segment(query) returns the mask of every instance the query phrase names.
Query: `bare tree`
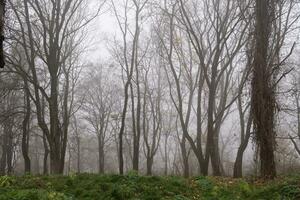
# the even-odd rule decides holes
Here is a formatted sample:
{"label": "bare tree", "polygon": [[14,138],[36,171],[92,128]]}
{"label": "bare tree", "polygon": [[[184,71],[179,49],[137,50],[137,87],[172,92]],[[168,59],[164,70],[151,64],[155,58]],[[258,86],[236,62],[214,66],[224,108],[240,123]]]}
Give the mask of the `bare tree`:
{"label": "bare tree", "polygon": [[105,146],[110,137],[109,133],[110,129],[110,123],[113,105],[115,103],[113,97],[113,93],[114,91],[111,86],[112,82],[108,78],[103,75],[107,73],[103,69],[102,65],[99,71],[94,70],[91,74],[90,77],[86,83],[85,91],[84,95],[86,96],[86,100],[83,108],[85,112],[85,118],[89,124],[93,127],[93,131],[96,135],[98,140],[99,167],[99,173],[103,174],[104,172],[105,150]]}
{"label": "bare tree", "polygon": [[[63,173],[65,153],[66,153],[68,127],[70,114],[72,109],[71,104],[68,107],[69,99],[69,87],[68,83],[69,77],[64,77],[66,81],[64,87],[63,110],[64,114],[61,120],[60,113],[59,90],[63,72],[70,72],[64,66],[73,62],[71,56],[75,49],[78,49],[84,36],[81,31],[95,16],[88,17],[84,17],[84,8],[86,5],[84,0],[77,1],[67,0],[62,1],[60,0],[53,1],[43,4],[37,1],[27,0],[17,6],[17,2],[10,0],[9,3],[18,22],[20,30],[14,32],[21,37],[15,37],[18,44],[23,47],[30,72],[22,71],[33,88],[31,96],[36,107],[36,112],[39,126],[45,135],[49,145],[50,155],[50,166],[51,173]],[[48,79],[41,79],[40,72],[41,70],[45,72]],[[42,99],[44,99],[47,105],[44,114],[42,107]],[[46,87],[42,87],[42,82],[47,82]],[[48,8],[52,10],[48,16]],[[50,125],[46,124],[49,118]],[[30,15],[31,12],[36,15]]]}
{"label": "bare tree", "polygon": [[145,72],[144,81],[143,107],[143,111],[142,115],[143,119],[142,125],[143,125],[144,150],[146,158],[146,164],[147,168],[146,173],[148,175],[152,175],[152,169],[154,160],[154,156],[156,155],[159,145],[161,137],[162,127],[162,112],[161,108],[162,104],[162,80],[161,82],[162,76],[161,70],[162,66],[160,66],[156,69],[154,69],[154,77],[158,82],[152,86],[150,86],[154,84],[149,83],[149,78],[148,76],[151,65],[148,70]]}
{"label": "bare tree", "polygon": [[[138,54],[138,45],[140,33],[140,15],[146,5],[147,1],[139,1],[133,0],[134,11],[135,21],[134,31],[130,30],[128,22],[129,7],[131,2],[128,0],[126,0],[124,7],[124,22],[121,21],[121,17],[118,13],[114,1],[112,1],[114,13],[117,19],[118,24],[122,34],[123,43],[121,57],[119,54],[118,62],[125,71],[126,76],[126,80],[124,86],[124,104],[122,113],[121,118],[121,124],[119,134],[119,170],[120,174],[124,173],[123,148],[123,138],[125,130],[125,124],[129,98],[129,89],[131,89],[134,72],[138,73],[138,65],[139,61]],[[134,136],[134,158],[133,160],[135,169],[138,168],[139,150],[140,126],[140,122],[138,117],[138,132],[136,132],[135,126],[133,127],[135,133]],[[132,33],[133,39],[131,48],[128,43],[128,33]],[[138,106],[139,104],[137,111],[139,116],[141,107],[140,102],[140,97],[139,95]],[[131,51],[131,54],[128,54],[128,51]],[[135,119],[133,119],[133,123],[135,124]],[[134,105],[133,101],[131,105]],[[137,84],[139,84],[138,81],[137,79]],[[133,100],[133,98],[130,99]]]}
{"label": "bare tree", "polygon": [[22,125],[23,126],[22,135],[22,152],[24,160],[25,169],[24,170],[25,173],[30,173],[31,171],[31,163],[29,155],[29,142],[30,137],[29,130],[30,132],[31,113],[31,107],[30,92],[28,87],[28,83],[26,79],[24,79],[24,106],[25,104],[24,111],[24,117]]}
{"label": "bare tree", "polygon": [[[177,93],[176,100],[172,100],[177,104],[176,108],[179,112],[179,118],[183,133],[196,156],[199,164],[199,170],[201,174],[207,175],[209,160],[211,159],[214,175],[221,175],[221,165],[219,153],[219,134],[222,124],[229,113],[231,106],[239,95],[239,91],[234,91],[232,87],[232,78],[235,67],[233,63],[247,40],[245,36],[249,22],[243,20],[242,12],[247,9],[231,1],[227,1],[223,3],[216,1],[211,2],[203,1],[203,5],[195,1],[180,1],[175,2],[172,6],[172,12],[166,13],[170,20],[168,23],[170,27],[168,43],[162,41],[169,62]],[[190,69],[196,68],[196,77],[187,79],[187,83],[189,91],[187,107],[193,108],[193,99],[196,88],[197,90],[197,132],[195,140],[193,135],[189,133],[188,126],[190,116],[188,108],[186,114],[186,122],[182,115],[184,106],[182,86],[180,82],[179,75],[186,71],[189,72],[187,69],[179,70],[175,67],[174,55],[179,48],[175,45],[185,37],[190,48],[189,52],[192,65]],[[207,135],[205,152],[203,152],[202,137],[206,131]],[[177,34],[181,29],[185,32],[184,36]],[[241,30],[238,34],[234,31],[237,27]],[[185,65],[184,59],[179,58],[179,61]],[[174,11],[179,7],[179,15]],[[180,30],[176,30],[176,26],[180,26]],[[197,61],[195,58],[192,54],[197,55]],[[204,92],[207,87],[208,95]],[[207,96],[207,103],[203,100]],[[200,9],[205,14],[200,14]],[[200,7],[195,10],[192,7]],[[206,124],[203,119],[207,118]],[[182,55],[181,51],[178,55]],[[202,128],[206,125],[206,129]],[[200,23],[202,21],[206,23]]]}
{"label": "bare tree", "polygon": [[14,161],[16,157],[15,151],[18,145],[19,140],[18,138],[21,134],[21,124],[22,124],[20,116],[22,116],[23,112],[18,105],[19,105],[18,101],[20,93],[18,91],[15,87],[14,90],[10,91],[5,97],[1,106],[0,124],[2,129],[1,139],[1,146],[2,148],[0,162],[0,175],[6,175],[4,174],[12,175],[14,168]]}

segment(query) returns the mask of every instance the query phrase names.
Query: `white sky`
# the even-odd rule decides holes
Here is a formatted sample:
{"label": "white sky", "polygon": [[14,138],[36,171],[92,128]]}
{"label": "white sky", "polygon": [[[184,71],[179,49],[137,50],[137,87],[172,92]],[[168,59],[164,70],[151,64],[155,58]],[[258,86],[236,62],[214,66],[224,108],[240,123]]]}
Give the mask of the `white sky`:
{"label": "white sky", "polygon": [[[119,34],[119,28],[116,20],[111,11],[108,10],[108,7],[107,2],[106,4],[102,9],[102,10],[101,14],[90,23],[88,29],[87,27],[89,39],[87,40],[89,48],[88,52],[86,52],[84,56],[84,60],[87,62],[99,63],[99,62],[107,60],[109,58],[109,54],[108,50],[109,40],[112,40],[115,36]],[[99,0],[89,0],[95,2],[91,4],[94,6],[92,7],[96,7],[93,5],[98,4]],[[96,8],[92,8],[93,11]]]}

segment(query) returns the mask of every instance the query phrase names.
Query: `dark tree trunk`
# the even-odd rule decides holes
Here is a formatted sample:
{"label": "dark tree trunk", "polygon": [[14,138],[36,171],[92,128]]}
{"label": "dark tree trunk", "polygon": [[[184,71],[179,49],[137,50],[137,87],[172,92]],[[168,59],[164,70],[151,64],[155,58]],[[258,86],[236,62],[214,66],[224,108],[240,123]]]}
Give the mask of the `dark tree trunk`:
{"label": "dark tree trunk", "polygon": [[243,156],[244,150],[247,148],[245,148],[241,146],[240,146],[238,150],[238,151],[234,165],[234,169],[233,176],[235,178],[242,178],[243,174],[242,173]]}
{"label": "dark tree trunk", "polygon": [[[248,145],[251,133],[252,122],[253,116],[252,117],[252,112],[250,111],[249,115],[246,129],[245,130],[244,120],[244,116],[240,116],[241,118],[241,143],[239,147],[234,165],[234,169],[233,174],[234,178],[241,178],[243,175],[242,171],[243,161],[243,156],[246,149]],[[241,100],[240,98],[239,101]],[[242,114],[241,112],[240,115]]]}
{"label": "dark tree trunk", "polygon": [[43,174],[46,175],[49,173],[48,167],[48,163],[49,149],[47,142],[46,137],[47,136],[43,135],[43,139],[44,151],[43,166]]}
{"label": "dark tree trunk", "polygon": [[137,149],[137,134],[136,121],[137,119],[135,115],[135,103],[134,92],[132,82],[130,85],[131,103],[132,121],[132,125],[133,143],[133,151],[132,164],[133,170],[138,171],[138,153],[139,149]]}
{"label": "dark tree trunk", "polygon": [[207,143],[206,148],[208,148],[209,154],[211,158],[212,167],[214,176],[219,176],[221,175],[220,164],[219,152],[218,145],[219,147],[218,140],[218,135],[216,135],[216,133],[214,125],[214,115],[215,107],[216,89],[216,85],[217,69],[216,67],[212,67],[212,72],[210,85],[209,90],[208,108],[207,110],[208,114],[207,137]]}
{"label": "dark tree trunk", "polygon": [[13,155],[14,151],[13,140],[13,129],[12,131],[13,125],[13,119],[11,122],[9,119],[9,124],[7,126],[8,139],[7,150],[7,174],[10,175],[12,174],[13,170]]}
{"label": "dark tree trunk", "polygon": [[5,0],[0,0],[0,68],[4,68],[5,64],[4,54],[3,45],[5,37],[4,36],[4,27],[5,15],[4,17],[5,13]]}
{"label": "dark tree trunk", "polygon": [[[49,142],[50,150],[50,173],[53,174],[62,174],[63,172],[63,168],[62,168],[64,160],[62,160],[62,132],[59,124],[58,113],[58,82],[57,73],[54,69],[54,71],[50,72],[51,76],[51,95],[49,100],[50,122],[50,138],[51,138]],[[55,65],[53,68],[56,69]]]}
{"label": "dark tree trunk", "polygon": [[131,67],[131,73],[125,85],[125,91],[124,104],[122,113],[121,118],[121,125],[119,133],[119,150],[118,154],[119,160],[119,172],[122,176],[124,173],[124,166],[123,149],[123,138],[125,130],[125,124],[127,109],[128,105],[129,93],[128,95],[129,89],[129,87],[131,83],[133,69]]}
{"label": "dark tree trunk", "polygon": [[186,147],[186,139],[184,135],[183,136],[181,143],[180,141],[181,151],[183,162],[183,176],[186,178],[190,177],[189,176],[189,157]]}
{"label": "dark tree trunk", "polygon": [[268,64],[268,57],[269,39],[271,31],[270,6],[270,0],[256,0],[256,26],[255,39],[256,39],[254,56],[253,67],[252,94],[252,107],[257,144],[258,145],[261,164],[261,176],[264,178],[268,178],[273,179],[276,175],[276,170],[274,153],[275,145],[274,117],[275,113],[275,104],[274,89],[272,85],[272,72],[271,68]]}
{"label": "dark tree trunk", "polygon": [[207,150],[207,153],[204,158],[202,147],[202,97],[203,87],[205,79],[204,76],[203,71],[201,71],[198,83],[197,100],[197,136],[196,140],[197,150],[195,153],[197,158],[198,163],[199,167],[198,165],[199,174],[205,176],[209,175],[208,174],[208,165],[209,155]]}
{"label": "dark tree trunk", "polygon": [[153,157],[149,156],[147,156],[147,174],[148,176],[152,175],[153,160]]}
{"label": "dark tree trunk", "polygon": [[[65,158],[67,146],[68,133],[69,127],[70,118],[69,113],[70,109],[68,105],[69,97],[70,80],[69,73],[70,73],[69,71],[65,71],[65,77],[66,81],[64,89],[63,108],[63,120],[62,133],[61,144],[62,148],[61,153],[61,166],[60,173],[63,173],[64,169],[65,162]],[[64,70],[66,70],[65,68]]]}
{"label": "dark tree trunk", "polygon": [[62,174],[61,169],[61,163],[60,154],[57,153],[57,150],[55,150],[51,149],[51,146],[50,149],[50,173],[55,175],[56,174]]}
{"label": "dark tree trunk", "polygon": [[31,163],[29,155],[29,131],[31,110],[30,105],[30,98],[29,94],[27,81],[24,78],[24,84],[25,90],[24,88],[25,100],[25,106],[26,104],[25,111],[25,116],[23,122],[22,144],[22,152],[24,160],[24,172],[27,173],[31,173]]}
{"label": "dark tree trunk", "polygon": [[203,176],[208,176],[208,172],[209,160],[209,156],[207,159],[201,160],[198,159],[200,174]]}
{"label": "dark tree trunk", "polygon": [[[140,145],[141,127],[141,120],[140,122],[141,116],[141,95],[139,79],[139,73],[137,55],[138,52],[136,52],[135,61],[136,80],[137,90],[137,99],[136,118],[136,131],[134,131],[134,142],[133,147],[134,145],[133,158],[133,170],[137,171],[138,173],[139,169],[139,163]],[[135,120],[134,118],[133,120]]]}
{"label": "dark tree trunk", "polygon": [[2,153],[0,161],[0,175],[5,175],[6,173],[6,168],[7,152],[7,135],[5,131],[4,132],[1,139],[2,141]]}

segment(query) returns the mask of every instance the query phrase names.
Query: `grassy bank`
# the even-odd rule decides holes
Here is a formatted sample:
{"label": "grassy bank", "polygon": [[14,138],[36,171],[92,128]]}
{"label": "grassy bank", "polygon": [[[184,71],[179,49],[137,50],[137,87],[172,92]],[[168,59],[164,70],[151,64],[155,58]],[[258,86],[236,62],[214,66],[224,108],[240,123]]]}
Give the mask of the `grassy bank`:
{"label": "grassy bank", "polygon": [[249,199],[257,200],[261,199],[270,200],[277,200],[300,199],[300,175],[280,177],[274,181],[267,182],[251,179],[238,179],[224,178],[202,177],[196,177],[189,179],[185,179],[178,177],[149,177],[139,176],[134,173],[130,173],[126,176],[112,175],[100,175],[84,174],[67,176],[46,176],[0,177],[0,200],[71,200],[75,199],[82,200],[155,200],[161,199],[172,200],[194,200],[198,199],[211,200],[229,200],[240,199],[244,200]]}

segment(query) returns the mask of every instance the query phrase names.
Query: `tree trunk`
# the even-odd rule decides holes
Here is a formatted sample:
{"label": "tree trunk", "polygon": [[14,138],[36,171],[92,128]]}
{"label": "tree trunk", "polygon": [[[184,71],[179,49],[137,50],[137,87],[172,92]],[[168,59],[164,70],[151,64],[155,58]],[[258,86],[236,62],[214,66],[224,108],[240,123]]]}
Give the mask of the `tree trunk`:
{"label": "tree trunk", "polygon": [[4,17],[5,13],[5,0],[1,0],[0,3],[0,68],[4,68],[5,64],[4,54],[3,45],[5,37],[4,36],[4,23],[5,15]]}
{"label": "tree trunk", "polygon": [[125,91],[124,104],[122,113],[121,118],[121,125],[119,133],[119,150],[118,154],[119,160],[119,172],[122,176],[124,173],[124,166],[123,149],[123,137],[125,130],[125,122],[127,110],[128,104],[129,95],[128,92],[131,81],[131,77],[129,77],[125,85]]}
{"label": "tree trunk", "polygon": [[8,133],[8,137],[7,154],[7,174],[10,175],[12,174],[13,170],[13,155],[14,151],[13,140],[13,131],[12,129],[13,125],[13,121],[9,121],[8,128],[7,126],[8,130],[7,128]]}
{"label": "tree trunk", "polygon": [[7,134],[4,130],[4,132],[1,139],[2,139],[2,153],[0,161],[0,175],[5,175],[6,173],[6,168],[7,152]]}
{"label": "tree trunk", "polygon": [[[134,146],[133,157],[133,170],[137,171],[138,173],[139,169],[139,157],[140,145],[141,127],[141,120],[140,122],[141,116],[141,95],[139,79],[139,74],[138,63],[137,56],[138,58],[138,53],[136,50],[135,61],[136,80],[137,90],[137,99],[136,118],[136,129],[134,132],[134,141],[133,148]],[[135,120],[134,118],[133,120]]]}
{"label": "tree trunk", "polygon": [[61,169],[61,162],[60,155],[56,153],[59,151],[51,149],[51,146],[50,149],[50,173],[55,175],[56,174],[62,174]]}
{"label": "tree trunk", "polygon": [[48,174],[48,160],[49,150],[45,134],[43,134],[43,139],[44,151],[43,166],[43,174],[46,175]]}
{"label": "tree trunk", "polygon": [[134,92],[132,82],[130,85],[131,102],[131,106],[132,116],[131,115],[132,121],[132,125],[133,143],[133,151],[132,164],[133,170],[138,171],[138,153],[139,149],[137,149],[137,133],[136,122],[137,118],[135,116],[135,105]]}
{"label": "tree trunk", "polygon": [[30,107],[30,98],[29,94],[27,81],[24,78],[24,84],[25,90],[24,88],[25,100],[25,106],[26,104],[25,112],[25,116],[23,122],[22,142],[22,153],[24,160],[25,169],[24,170],[25,173],[31,173],[31,164],[30,159],[28,154],[29,152],[29,132],[31,108]]}
{"label": "tree trunk", "polygon": [[244,115],[242,109],[241,99],[239,96],[239,106],[238,104],[240,116],[241,130],[241,143],[239,147],[234,165],[234,169],[233,174],[234,178],[240,178],[244,175],[242,173],[243,157],[244,151],[245,151],[249,142],[250,137],[253,118],[251,110],[250,111],[247,123],[246,130],[245,128],[245,124]]}
{"label": "tree trunk", "polygon": [[99,135],[98,138],[98,147],[99,159],[98,157],[99,161],[98,159],[99,163],[98,170],[99,170],[99,174],[104,174],[104,149],[103,141],[102,140],[101,135]]}
{"label": "tree trunk", "polygon": [[164,175],[167,176],[168,174],[168,136],[165,137],[164,148],[164,162],[165,160],[164,165]]}
{"label": "tree trunk", "polygon": [[62,162],[65,162],[63,161],[61,156],[62,150],[62,145],[61,136],[62,132],[59,125],[58,112],[58,79],[56,73],[57,72],[52,72],[51,75],[51,95],[49,100],[50,122],[50,136],[51,138],[49,142],[50,150],[50,173],[53,174],[61,174],[63,173]]}
{"label": "tree trunk", "polygon": [[201,160],[198,159],[199,169],[201,175],[204,176],[208,176],[208,172],[209,160],[209,156],[207,159]]}
{"label": "tree trunk", "polygon": [[[62,148],[61,153],[61,166],[60,173],[63,173],[64,169],[65,162],[65,158],[67,146],[68,133],[69,127],[70,118],[69,113],[70,109],[68,105],[69,97],[70,80],[69,73],[70,73],[69,71],[65,71],[65,78],[66,80],[64,89],[63,108],[63,120],[62,133],[61,144]],[[65,68],[64,70],[66,70]]]}
{"label": "tree trunk", "polygon": [[236,178],[242,178],[242,171],[243,157],[244,149],[241,147],[239,147],[238,151],[234,165],[234,170],[233,177]]}
{"label": "tree trunk", "polygon": [[205,78],[204,80],[204,78],[202,70],[201,70],[199,79],[198,83],[197,96],[197,113],[196,111],[197,117],[197,133],[196,142],[197,150],[198,151],[194,152],[197,158],[198,164],[199,174],[206,176],[208,175],[208,161],[206,165],[205,159],[203,154],[202,145],[202,102],[202,92]]}
{"label": "tree trunk", "polygon": [[268,56],[269,40],[271,29],[271,21],[269,12],[270,6],[270,0],[256,0],[256,32],[255,39],[256,39],[254,56],[253,67],[252,94],[252,108],[254,119],[254,126],[256,134],[257,145],[258,145],[261,164],[261,176],[264,178],[268,178],[273,179],[276,175],[276,171],[274,151],[275,147],[275,134],[274,127],[275,103],[274,90],[272,84],[272,73],[268,63]]}
{"label": "tree trunk", "polygon": [[214,176],[219,176],[221,175],[220,166],[220,161],[218,147],[219,146],[218,141],[218,135],[216,135],[216,132],[214,126],[214,112],[215,108],[216,88],[215,81],[217,74],[217,68],[213,66],[212,71],[212,78],[210,83],[209,92],[208,106],[207,113],[208,111],[207,139],[207,143],[206,148],[208,148],[209,154],[211,158],[212,167]]}
{"label": "tree trunk", "polygon": [[81,144],[80,137],[78,136],[76,137],[77,143],[77,173],[80,173],[81,171]]}
{"label": "tree trunk", "polygon": [[152,175],[152,171],[153,161],[153,157],[149,156],[147,156],[147,175],[150,176]]}
{"label": "tree trunk", "polygon": [[181,143],[180,141],[181,151],[183,162],[183,176],[186,178],[190,177],[189,176],[189,158],[186,148],[186,139],[184,135],[183,136]]}

